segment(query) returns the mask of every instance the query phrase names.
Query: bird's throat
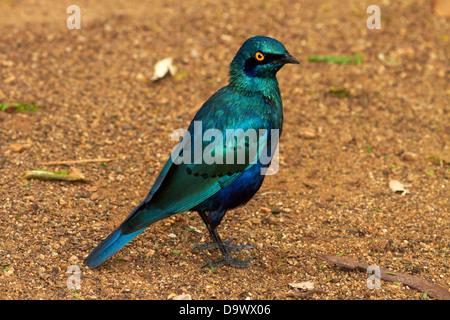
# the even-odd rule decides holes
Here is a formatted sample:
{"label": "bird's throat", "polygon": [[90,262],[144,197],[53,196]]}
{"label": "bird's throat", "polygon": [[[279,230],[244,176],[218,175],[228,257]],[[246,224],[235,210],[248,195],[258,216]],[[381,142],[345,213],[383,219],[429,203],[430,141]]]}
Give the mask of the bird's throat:
{"label": "bird's throat", "polygon": [[261,93],[265,97],[270,100],[278,98],[280,94],[278,83],[276,77],[258,78],[260,77],[251,77],[244,75],[237,77],[230,77],[229,88],[238,93],[245,95],[252,95],[257,93]]}

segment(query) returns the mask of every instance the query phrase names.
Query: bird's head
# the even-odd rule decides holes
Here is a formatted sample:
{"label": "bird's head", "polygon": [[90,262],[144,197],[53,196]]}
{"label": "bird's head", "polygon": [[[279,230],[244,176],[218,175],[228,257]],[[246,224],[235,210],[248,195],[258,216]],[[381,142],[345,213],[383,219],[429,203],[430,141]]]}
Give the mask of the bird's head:
{"label": "bird's head", "polygon": [[290,54],[282,43],[272,38],[261,36],[255,36],[245,41],[230,64],[230,82],[237,80],[246,79],[250,81],[254,78],[265,79],[275,79],[276,73],[287,63],[299,64],[300,62]]}

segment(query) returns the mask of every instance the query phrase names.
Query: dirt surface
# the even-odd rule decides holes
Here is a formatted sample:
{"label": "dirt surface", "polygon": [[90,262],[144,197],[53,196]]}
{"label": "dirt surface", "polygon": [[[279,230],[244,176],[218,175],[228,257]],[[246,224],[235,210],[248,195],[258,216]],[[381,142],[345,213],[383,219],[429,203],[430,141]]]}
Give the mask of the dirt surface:
{"label": "dirt surface", "polygon": [[[46,106],[30,112],[0,112],[0,299],[167,299],[187,293],[194,299],[301,299],[294,294],[304,292],[288,283],[312,282],[316,290],[305,299],[430,299],[418,291],[398,283],[382,281],[380,289],[370,290],[366,285],[369,274],[338,267],[319,258],[316,253],[340,256],[419,277],[449,290],[449,236],[450,140],[449,21],[434,15],[429,1],[381,1],[381,30],[369,30],[366,26],[368,2],[364,1],[294,1],[195,1],[124,1],[114,0],[95,4],[85,1],[1,1],[0,5],[0,103],[19,102]],[[202,263],[220,258],[218,251],[190,253],[193,244],[209,242],[208,232],[195,212],[183,213],[154,224],[100,268],[91,271],[81,263],[91,250],[120,223],[146,195],[175,143],[169,139],[173,130],[186,127],[202,103],[227,82],[228,64],[245,39],[258,34],[278,38],[303,64],[285,66],[278,74],[285,112],[278,173],[268,177],[257,195],[244,207],[228,212],[218,230],[223,238],[236,237],[238,244],[251,244],[255,248],[241,253],[239,258],[255,257],[252,269],[201,269]],[[114,159],[108,162],[75,164],[91,183],[53,182],[23,179],[26,169],[69,170],[66,165],[45,165],[41,162],[100,158]],[[342,65],[307,62],[310,55],[349,55],[364,53],[362,65]],[[148,81],[156,61],[173,56],[177,74],[157,82]],[[76,3],[81,9],[81,30],[66,29],[67,7]],[[73,264],[81,267],[80,290],[67,289],[68,267]],[[388,187],[392,178],[408,185],[409,194],[395,193]],[[330,92],[335,87],[341,95]]]}

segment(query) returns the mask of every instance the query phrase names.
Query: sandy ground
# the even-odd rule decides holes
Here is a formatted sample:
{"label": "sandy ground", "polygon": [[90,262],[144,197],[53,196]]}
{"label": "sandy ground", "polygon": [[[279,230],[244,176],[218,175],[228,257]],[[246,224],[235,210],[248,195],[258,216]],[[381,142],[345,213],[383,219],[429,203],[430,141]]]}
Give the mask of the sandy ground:
{"label": "sandy ground", "polygon": [[[0,112],[0,299],[169,299],[185,293],[196,299],[302,299],[295,294],[305,292],[288,284],[312,282],[315,290],[304,299],[431,299],[419,291],[399,283],[382,281],[379,290],[367,288],[368,273],[341,268],[319,258],[317,253],[341,256],[422,278],[446,289],[450,287],[449,266],[450,87],[449,74],[450,22],[433,14],[429,1],[380,1],[382,29],[370,31],[366,26],[368,2],[364,1],[268,1],[163,1],[106,1],[95,4],[81,1],[1,1],[0,6],[0,103],[20,102],[46,106],[30,112]],[[91,250],[124,219],[146,195],[174,145],[169,136],[175,129],[186,128],[196,111],[207,98],[227,83],[228,64],[246,38],[259,34],[278,38],[304,64],[287,66],[277,74],[286,112],[278,173],[267,178],[259,193],[244,207],[228,212],[219,229],[222,238],[236,237],[238,244],[251,244],[255,248],[241,253],[240,258],[255,257],[252,269],[201,269],[202,263],[220,258],[218,252],[190,253],[193,244],[209,242],[207,231],[195,212],[186,212],[154,224],[100,268],[91,271],[81,263]],[[41,162],[100,158],[114,159],[108,162],[75,164],[92,181],[88,183],[53,182],[23,179],[26,169],[69,170],[65,165],[45,165]],[[362,65],[342,65],[308,62],[308,55],[350,55],[364,53]],[[156,61],[172,56],[177,69],[176,75],[157,82],[148,81]],[[81,30],[66,29],[67,7],[76,3],[81,9]],[[68,267],[80,266],[80,289],[67,288]],[[393,178],[408,186],[409,194],[394,193],[388,186]],[[343,97],[330,92],[334,88],[342,91]]]}

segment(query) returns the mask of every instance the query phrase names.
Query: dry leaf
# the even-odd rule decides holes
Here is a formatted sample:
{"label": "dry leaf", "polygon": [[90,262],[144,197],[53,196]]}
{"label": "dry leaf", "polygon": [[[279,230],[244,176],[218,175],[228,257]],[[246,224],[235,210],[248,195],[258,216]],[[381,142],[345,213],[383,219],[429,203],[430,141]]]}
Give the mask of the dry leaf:
{"label": "dry leaf", "polygon": [[297,292],[290,294],[289,295],[289,296],[294,297],[302,298],[303,299],[308,297],[314,294],[317,294],[324,293],[324,291],[320,289],[314,289],[304,292]]}
{"label": "dry leaf", "polygon": [[176,68],[173,64],[173,59],[171,58],[166,58],[157,62],[154,67],[154,72],[151,78],[152,82],[160,79],[164,77],[165,77],[169,72],[171,76],[174,76],[176,72]]}
{"label": "dry leaf", "polygon": [[170,293],[167,297],[168,300],[170,300],[174,297],[178,295],[174,293]]}
{"label": "dry leaf", "polygon": [[387,66],[390,67],[394,67],[401,66],[402,64],[402,62],[400,58],[397,54],[393,53],[387,54],[386,55],[383,53],[379,53],[377,58]]}
{"label": "dry leaf", "polygon": [[190,294],[183,294],[181,295],[174,296],[173,295],[172,300],[192,300],[192,298]]}
{"label": "dry leaf", "polygon": [[402,155],[402,159],[405,161],[413,161],[417,159],[418,157],[419,156],[415,153],[411,152],[406,152]]}
{"label": "dry leaf", "polygon": [[315,131],[309,128],[300,128],[299,133],[300,137],[307,139],[314,139],[317,135]]}
{"label": "dry leaf", "polygon": [[17,153],[20,153],[24,151],[25,149],[25,147],[23,145],[19,144],[11,144],[9,147],[9,149]]}
{"label": "dry leaf", "polygon": [[305,281],[307,282],[295,283],[289,283],[289,287],[290,286],[294,288],[305,290],[310,290],[314,289],[314,283],[311,281]]}
{"label": "dry leaf", "polygon": [[406,185],[402,183],[397,180],[390,180],[389,185],[392,191],[397,192],[401,192],[403,196],[404,195],[411,193],[405,188],[410,186],[411,185],[407,184]]}
{"label": "dry leaf", "polygon": [[233,39],[234,38],[230,35],[223,34],[220,36],[221,40],[228,42],[232,41]]}

